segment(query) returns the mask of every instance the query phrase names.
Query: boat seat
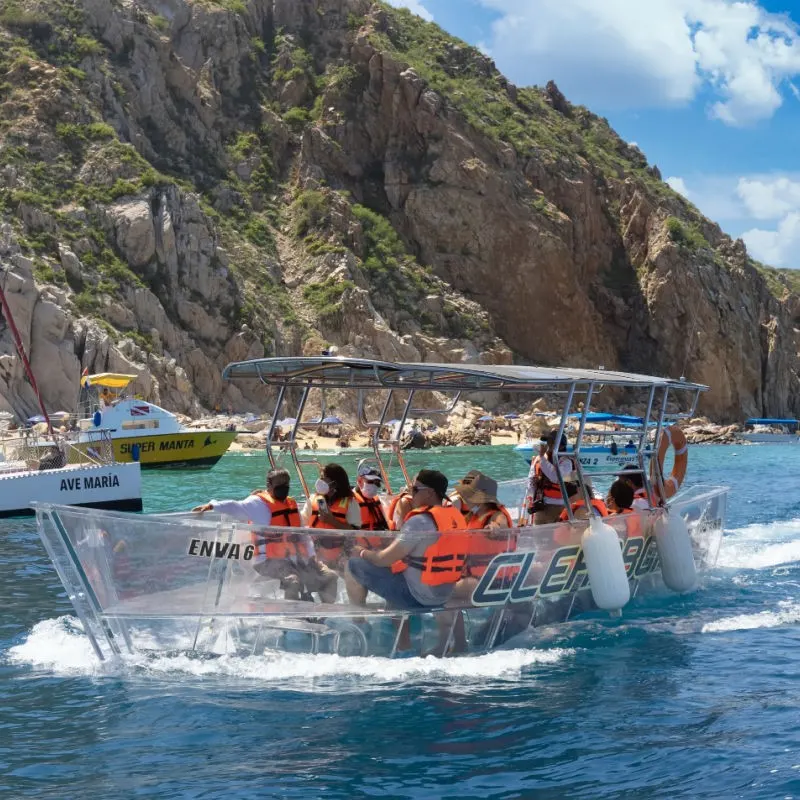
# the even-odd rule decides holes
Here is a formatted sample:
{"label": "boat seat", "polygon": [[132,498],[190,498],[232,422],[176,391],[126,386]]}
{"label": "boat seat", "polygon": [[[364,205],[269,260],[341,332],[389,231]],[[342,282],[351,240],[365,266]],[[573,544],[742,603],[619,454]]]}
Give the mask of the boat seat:
{"label": "boat seat", "polygon": [[310,634],[312,643],[311,654],[319,654],[321,636],[332,636],[332,647],[331,652],[336,653],[339,647],[340,632],[324,624],[316,623],[300,619],[265,619],[261,627],[268,630],[275,630],[285,632],[297,632]]}

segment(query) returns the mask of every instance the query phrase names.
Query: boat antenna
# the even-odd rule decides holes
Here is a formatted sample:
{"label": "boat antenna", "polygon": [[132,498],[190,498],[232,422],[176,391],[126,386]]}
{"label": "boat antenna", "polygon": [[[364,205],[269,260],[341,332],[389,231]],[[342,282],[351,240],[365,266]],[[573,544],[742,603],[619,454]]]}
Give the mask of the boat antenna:
{"label": "boat antenna", "polygon": [[51,421],[47,412],[26,353],[18,330],[15,323],[8,304],[5,292],[5,286],[8,275],[8,268],[4,268],[4,279],[2,285],[0,285],[0,303],[2,306],[2,311],[9,325],[17,352],[23,364],[28,379],[35,393],[40,409],[48,427],[49,434],[53,435],[53,430]]}

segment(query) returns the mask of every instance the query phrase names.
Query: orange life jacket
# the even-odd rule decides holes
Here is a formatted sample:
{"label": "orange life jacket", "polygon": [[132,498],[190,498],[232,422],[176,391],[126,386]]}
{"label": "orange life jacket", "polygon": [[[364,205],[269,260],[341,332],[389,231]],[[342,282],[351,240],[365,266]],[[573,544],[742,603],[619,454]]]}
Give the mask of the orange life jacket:
{"label": "orange life jacket", "polygon": [[[337,561],[341,556],[345,542],[345,537],[341,535],[324,536],[313,537],[316,549],[323,561],[332,563]],[[351,498],[345,497],[328,504],[329,511],[341,524],[347,524],[347,512]],[[311,513],[309,519],[309,527],[318,529],[331,530],[338,530],[331,525],[322,521],[319,515],[318,496],[314,496],[311,500]]]}
{"label": "orange life jacket", "polygon": [[[293,557],[309,558],[309,551],[305,543],[299,535],[285,533],[267,534],[255,531],[251,534],[254,547],[254,556],[258,558],[260,554],[260,547],[264,543],[264,556],[268,559],[279,559]],[[270,508],[272,516],[272,525],[279,527],[301,527],[301,521],[297,503],[293,498],[288,497],[283,501],[277,501],[267,490],[254,493]]]}
{"label": "orange life jacket", "polygon": [[[604,501],[593,497],[590,504],[600,517],[607,517],[609,514],[608,509]],[[574,516],[576,511],[585,506],[585,502],[581,499],[571,504],[571,508]],[[567,521],[569,518],[566,509],[561,514],[559,518],[560,521]]]}
{"label": "orange life jacket", "polygon": [[470,534],[466,533],[467,523],[460,511],[451,506],[430,506],[412,510],[406,517],[405,522],[413,516],[425,513],[430,514],[440,534],[437,540],[426,549],[422,557],[406,556],[403,560],[406,567],[420,570],[422,583],[433,586],[454,583],[461,579],[469,550]]}
{"label": "orange life jacket", "polygon": [[[485,533],[478,533],[470,535],[466,572],[469,576],[476,577],[482,576],[493,559],[498,554],[516,550],[517,544],[517,535],[509,531],[500,538],[492,538]],[[514,524],[510,514],[504,506],[500,505],[495,509],[491,509],[482,516],[470,515],[467,524],[468,530],[482,530],[498,512],[503,514],[508,524],[508,529],[514,528]],[[501,527],[496,529],[498,536],[507,530]],[[501,577],[507,577],[504,573]]]}
{"label": "orange life jacket", "polygon": [[543,472],[541,468],[541,457],[537,457],[534,469],[535,478],[540,488],[542,495],[546,498],[563,502],[563,498],[560,486],[557,482],[552,482]]}
{"label": "orange life jacket", "polygon": [[410,497],[411,495],[409,491],[403,490],[392,498],[389,508],[387,519],[388,525],[390,530],[398,530],[399,526],[394,522],[395,512],[400,501],[405,497]]}
{"label": "orange life jacket", "polygon": [[[380,501],[376,498],[366,498],[357,487],[353,492],[355,498],[359,505],[361,513],[361,531],[385,531],[389,529],[384,515]],[[371,549],[382,547],[382,537],[376,536],[363,536],[356,539],[358,545]]]}

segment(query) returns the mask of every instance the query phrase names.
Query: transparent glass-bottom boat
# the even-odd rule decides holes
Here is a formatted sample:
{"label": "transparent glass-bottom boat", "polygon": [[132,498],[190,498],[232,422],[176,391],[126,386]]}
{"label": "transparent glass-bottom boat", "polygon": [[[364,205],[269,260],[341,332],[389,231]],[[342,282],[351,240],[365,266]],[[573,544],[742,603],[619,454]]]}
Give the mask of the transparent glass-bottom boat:
{"label": "transparent glass-bottom boat", "polygon": [[[506,537],[507,552],[497,555],[480,578],[465,578],[444,607],[409,613],[388,608],[382,599],[370,593],[365,606],[349,603],[343,578],[339,577],[335,603],[323,603],[315,591],[300,599],[289,599],[279,580],[261,576],[253,546],[254,538],[280,534],[279,528],[261,530],[239,523],[184,514],[142,516],[50,505],[37,508],[41,536],[98,657],[105,661],[127,653],[184,651],[204,655],[256,655],[270,650],[390,657],[402,652],[424,655],[483,653],[507,644],[531,628],[563,622],[596,608],[580,543],[589,523],[563,523],[510,529]],[[605,520],[617,531],[632,604],[641,594],[665,589],[661,573],[657,536],[665,514],[659,509]],[[686,522],[699,579],[716,561],[724,527],[726,492],[717,488],[696,487],[676,497],[669,510]],[[356,532],[342,532],[345,553],[356,550]],[[308,535],[314,541],[322,535],[318,530],[292,528],[291,535]],[[503,485],[504,493],[525,491],[523,483]]]}
{"label": "transparent glass-bottom boat", "polygon": [[[335,590],[329,576],[324,599],[311,583],[289,592],[286,581],[264,576],[309,567],[293,562],[279,569],[265,568],[255,544],[286,536],[307,536],[316,556],[320,536],[330,537],[330,530],[273,527],[259,530],[231,519],[185,514],[140,516],[41,503],[37,506],[38,530],[98,657],[105,661],[128,653],[185,651],[200,654],[257,654],[272,650],[349,655],[446,655],[481,653],[506,645],[530,629],[562,622],[597,608],[616,614],[642,594],[664,588],[683,593],[699,587],[704,572],[715,564],[725,524],[726,488],[714,487],[681,488],[689,459],[678,422],[693,416],[704,386],[685,381],[609,371],[516,366],[401,363],[338,357],[261,359],[228,365],[222,376],[231,381],[257,381],[276,392],[272,424],[267,431],[266,454],[271,467],[277,466],[276,455],[290,459],[305,498],[313,497],[304,471],[322,468],[317,456],[298,450],[298,432],[303,426],[316,427],[325,413],[325,391],[356,392],[358,424],[371,431],[375,465],[382,477],[385,509],[392,499],[389,463],[395,458],[408,490],[413,484],[399,445],[407,424],[454,412],[462,395],[513,397],[521,404],[546,396],[561,409],[561,423],[551,438],[567,448],[553,462],[567,520],[549,525],[526,524],[531,498],[528,480],[501,483],[498,498],[519,527],[493,532],[493,553],[488,559],[480,538],[488,532],[469,530],[466,557],[481,555],[481,569],[465,569],[443,606],[405,611],[387,606],[382,598],[369,593],[365,605],[351,600],[346,586],[348,558],[358,552],[358,531],[338,531],[341,555],[330,567],[338,573]],[[589,508],[593,489],[580,456],[587,441],[592,402],[598,397],[603,404],[636,403],[647,410],[629,429],[622,423],[614,432],[634,444],[623,474],[637,477],[651,507],[634,513],[587,522],[576,519],[571,507],[577,496]],[[278,422],[286,416],[288,400],[297,401],[291,434],[277,443]],[[619,476],[614,467],[593,470],[590,480],[610,483]],[[321,396],[321,417],[304,421],[310,396]],[[664,459],[670,445],[675,453],[670,477],[665,476]],[[568,475],[561,472],[564,457],[572,464]],[[568,422],[577,429],[568,443]],[[395,432],[391,439],[380,438],[387,428]]]}

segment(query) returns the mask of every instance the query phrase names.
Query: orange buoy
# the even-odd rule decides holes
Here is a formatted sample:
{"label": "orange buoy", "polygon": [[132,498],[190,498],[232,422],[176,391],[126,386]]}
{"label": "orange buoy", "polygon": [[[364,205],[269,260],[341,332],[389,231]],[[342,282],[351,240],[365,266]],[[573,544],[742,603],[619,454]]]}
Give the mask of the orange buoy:
{"label": "orange buoy", "polygon": [[687,441],[683,431],[675,425],[664,429],[660,438],[657,455],[659,469],[663,476],[663,467],[667,449],[671,445],[674,451],[674,463],[670,476],[664,479],[664,489],[667,499],[676,494],[683,482],[686,474],[688,463],[688,454]]}

